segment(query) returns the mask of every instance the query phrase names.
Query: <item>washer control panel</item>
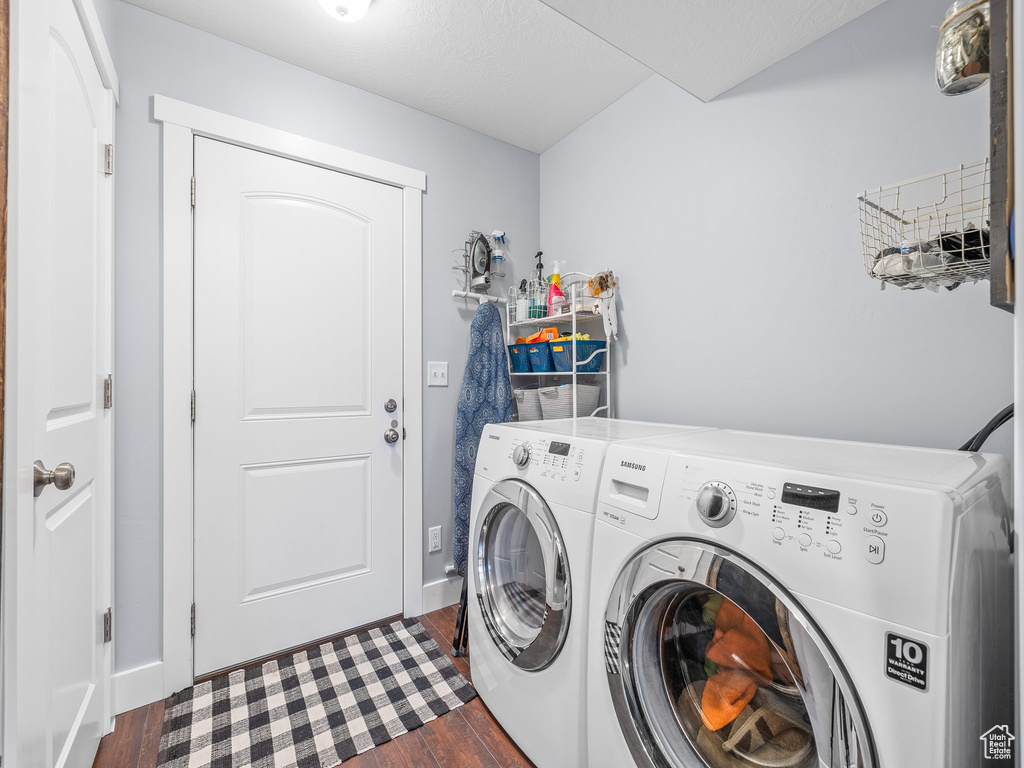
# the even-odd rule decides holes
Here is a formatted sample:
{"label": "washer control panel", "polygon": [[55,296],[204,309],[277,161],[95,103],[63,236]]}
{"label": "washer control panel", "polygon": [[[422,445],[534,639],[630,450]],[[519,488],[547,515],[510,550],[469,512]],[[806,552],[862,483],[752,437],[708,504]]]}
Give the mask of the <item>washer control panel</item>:
{"label": "washer control panel", "polygon": [[696,505],[698,512],[707,525],[714,527],[721,527],[731,522],[737,512],[737,503],[735,493],[726,483],[719,481],[712,481],[702,485],[697,494]]}
{"label": "washer control panel", "polygon": [[[889,522],[884,503],[870,502],[870,511],[855,520],[854,516],[859,515],[858,499],[839,490],[817,487],[804,482],[781,482],[750,482],[740,485],[747,517],[760,518],[761,501],[770,502],[771,518],[771,538],[773,543],[781,547],[794,543],[800,552],[820,550],[822,555],[840,561],[844,553],[859,551],[868,563],[879,566],[885,559],[887,532],[880,530]],[[701,485],[695,492],[694,505],[703,522],[712,527],[723,527],[733,521],[739,507],[736,493],[725,481],[713,480]],[[839,510],[846,499],[845,516]]]}
{"label": "washer control panel", "polygon": [[[944,607],[936,601],[950,577],[948,564],[952,549],[953,520],[960,497],[954,492],[913,483],[902,484],[846,475],[831,475],[762,463],[663,452],[615,444],[608,451],[596,519],[650,541],[681,536],[713,542],[754,562],[792,591],[835,602],[841,595],[844,606],[920,628],[942,628],[937,621]],[[933,599],[922,598],[924,583]]]}
{"label": "washer control panel", "polygon": [[854,495],[841,489],[824,488],[797,481],[783,482],[780,490],[775,483],[765,485],[765,497],[771,504],[772,541],[780,547],[796,545],[798,553],[819,553],[825,558],[838,563],[848,556],[859,556],[872,565],[881,565],[885,560],[888,531],[884,529],[888,521],[887,508],[888,502],[881,494],[873,498],[866,498],[861,494]]}
{"label": "washer control panel", "polygon": [[860,556],[870,565],[881,565],[885,559],[885,541],[889,532],[881,530],[888,520],[884,510],[889,504],[880,497],[876,502],[856,496],[843,489],[821,487],[794,478],[789,480],[745,483],[741,492],[744,497],[745,519],[752,525],[765,524],[764,538],[780,549],[791,551],[796,555],[816,555],[831,562],[841,562],[851,556]]}

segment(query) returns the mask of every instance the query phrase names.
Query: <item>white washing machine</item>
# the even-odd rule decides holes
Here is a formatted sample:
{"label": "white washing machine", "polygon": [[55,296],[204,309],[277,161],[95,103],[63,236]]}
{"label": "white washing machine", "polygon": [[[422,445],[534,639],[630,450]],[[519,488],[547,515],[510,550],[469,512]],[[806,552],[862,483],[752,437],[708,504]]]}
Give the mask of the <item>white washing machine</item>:
{"label": "white washing machine", "polygon": [[589,604],[590,554],[599,478],[610,441],[686,431],[690,428],[591,418],[488,426],[483,433],[476,464],[470,524],[469,581],[469,653],[474,687],[500,724],[539,768],[574,768],[586,766],[586,709],[585,702],[587,615]]}
{"label": "white washing machine", "polygon": [[594,539],[591,619],[589,643],[589,752],[593,768],[744,768],[755,765],[794,768],[954,768],[1013,763],[985,759],[1005,746],[1013,718],[1012,560],[1009,462],[1001,456],[722,431],[610,446],[602,481]]}

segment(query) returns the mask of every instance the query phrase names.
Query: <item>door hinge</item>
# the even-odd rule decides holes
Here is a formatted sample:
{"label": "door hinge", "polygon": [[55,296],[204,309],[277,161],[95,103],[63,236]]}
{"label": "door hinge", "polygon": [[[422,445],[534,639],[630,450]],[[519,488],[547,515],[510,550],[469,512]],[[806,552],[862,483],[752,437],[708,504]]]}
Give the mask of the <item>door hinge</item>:
{"label": "door hinge", "polygon": [[191,179],[191,206],[194,208],[196,204],[196,180],[194,176]]}
{"label": "door hinge", "polygon": [[194,390],[191,393],[191,423],[194,424],[196,419],[196,394]]}
{"label": "door hinge", "polygon": [[112,608],[108,608],[103,617],[103,642],[107,643],[112,641]]}
{"label": "door hinge", "polygon": [[402,439],[405,440],[406,438],[406,430],[403,426],[402,431]]}
{"label": "door hinge", "polygon": [[190,626],[191,636],[194,637],[195,635],[195,606],[194,602],[191,606],[191,621]]}
{"label": "door hinge", "polygon": [[103,395],[104,409],[111,409],[112,407],[113,388],[112,381],[112,374],[108,374],[104,381]]}
{"label": "door hinge", "polygon": [[114,171],[114,144],[107,144],[105,147],[105,175],[113,175]]}

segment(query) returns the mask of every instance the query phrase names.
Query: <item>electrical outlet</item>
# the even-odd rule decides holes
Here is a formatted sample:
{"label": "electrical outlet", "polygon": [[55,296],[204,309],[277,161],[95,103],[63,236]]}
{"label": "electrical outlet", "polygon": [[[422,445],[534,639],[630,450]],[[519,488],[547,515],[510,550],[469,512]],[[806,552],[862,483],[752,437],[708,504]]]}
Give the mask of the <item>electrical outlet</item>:
{"label": "electrical outlet", "polygon": [[433,553],[440,552],[442,548],[441,540],[442,530],[442,526],[435,526],[430,528],[428,532],[429,534],[428,553]]}
{"label": "electrical outlet", "polygon": [[428,382],[427,387],[448,387],[448,362],[428,362],[427,367]]}

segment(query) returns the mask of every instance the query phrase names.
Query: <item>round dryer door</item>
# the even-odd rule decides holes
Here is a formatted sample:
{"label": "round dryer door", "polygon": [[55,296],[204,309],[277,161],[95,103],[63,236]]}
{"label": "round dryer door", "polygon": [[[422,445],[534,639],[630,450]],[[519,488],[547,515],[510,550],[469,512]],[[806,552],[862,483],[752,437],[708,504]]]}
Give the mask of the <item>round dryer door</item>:
{"label": "round dryer door", "polygon": [[484,502],[475,532],[474,564],[479,605],[491,640],[515,666],[531,671],[541,670],[552,663],[562,648],[568,630],[571,602],[571,585],[565,547],[554,518],[546,503],[532,487],[518,480],[506,480],[495,485]]}
{"label": "round dryer door", "polygon": [[733,553],[705,543],[679,539],[652,545],[636,555],[622,572],[609,599],[605,619],[606,672],[619,722],[639,767],[649,768],[752,768],[759,765],[780,768],[878,768],[867,720],[849,679],[826,639],[792,597],[765,573]]}

